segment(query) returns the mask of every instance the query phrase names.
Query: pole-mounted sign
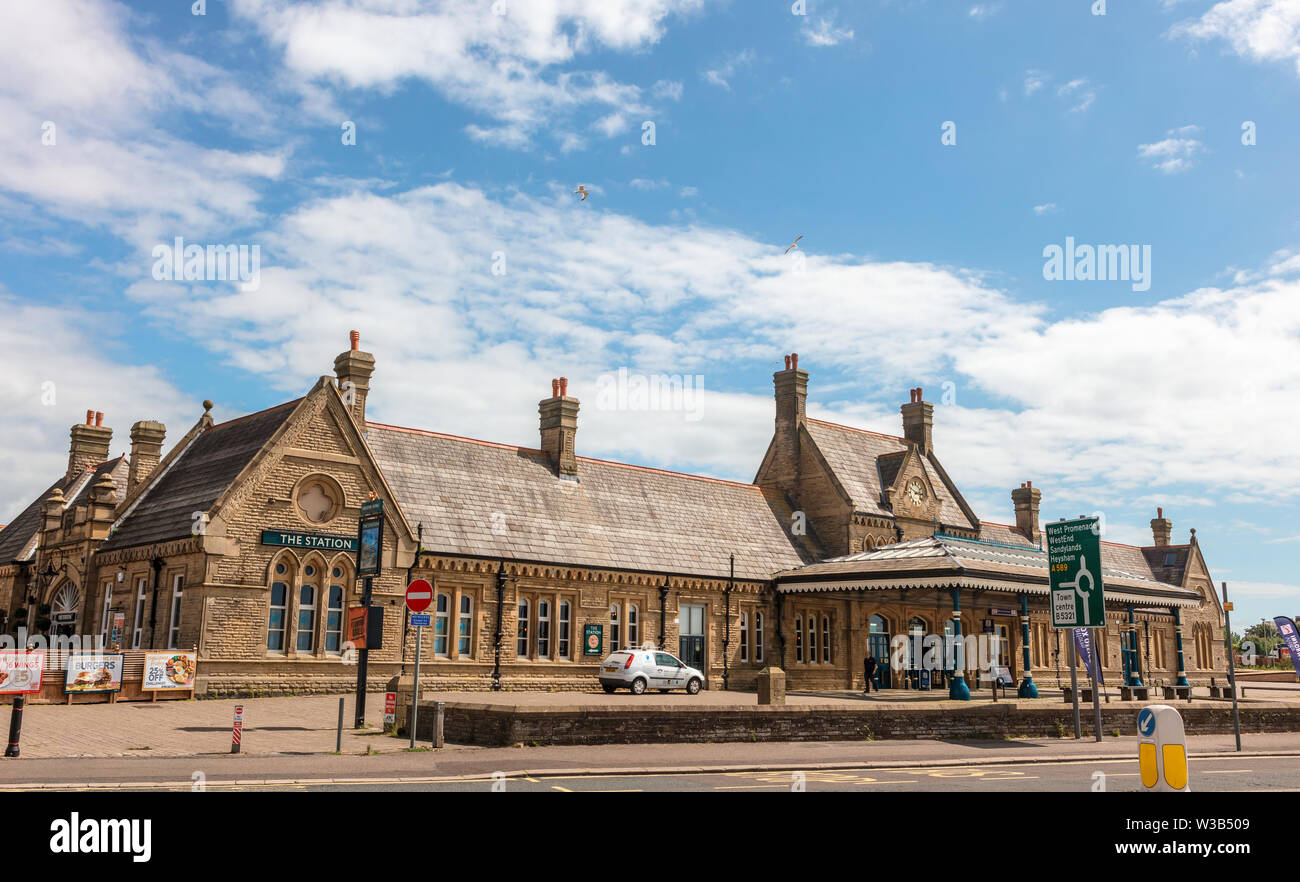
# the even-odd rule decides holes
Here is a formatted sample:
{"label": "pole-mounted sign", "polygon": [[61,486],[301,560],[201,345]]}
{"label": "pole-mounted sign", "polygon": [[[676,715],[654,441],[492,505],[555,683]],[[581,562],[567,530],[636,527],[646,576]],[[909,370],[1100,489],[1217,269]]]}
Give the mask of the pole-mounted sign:
{"label": "pole-mounted sign", "polygon": [[1101,564],[1099,519],[1095,518],[1082,518],[1077,520],[1048,523],[1045,528],[1049,566],[1049,582],[1051,594],[1052,624],[1054,628],[1099,628],[1105,626],[1103,586]]}

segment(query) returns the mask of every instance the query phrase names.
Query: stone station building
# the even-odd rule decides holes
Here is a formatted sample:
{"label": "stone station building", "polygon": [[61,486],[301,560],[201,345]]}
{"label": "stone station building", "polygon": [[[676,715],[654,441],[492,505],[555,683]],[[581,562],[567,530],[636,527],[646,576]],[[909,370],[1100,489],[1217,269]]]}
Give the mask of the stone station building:
{"label": "stone station building", "polygon": [[[386,515],[383,575],[374,582],[374,602],[382,611],[385,648],[370,652],[370,686],[378,689],[414,658],[414,633],[407,627],[401,593],[410,578],[425,578],[436,587],[421,671],[427,689],[595,689],[597,662],[614,648],[655,644],[705,671],[711,688],[753,689],[758,670],[773,663],[787,670],[791,690],[862,689],[862,657],[886,650],[893,635],[944,634],[959,618],[962,632],[1005,636],[1004,664],[1022,680],[1026,625],[1032,677],[1041,686],[1069,680],[1065,640],[1049,626],[1046,558],[1038,518],[1041,492],[1028,483],[1012,491],[1015,526],[980,522],[934,453],[933,408],[916,388],[902,407],[902,436],[884,435],[806,417],[808,375],[793,354],[775,375],[775,431],[753,483],[739,483],[577,456],[578,401],[559,379],[539,405],[540,445],[528,448],[370,422],[365,415],[375,364],[353,331],[351,346],[302,398],[220,424],[205,412],[162,457],[166,428],[152,421],[132,425],[130,455],[110,459],[112,433],[98,413],[72,428],[68,470],[0,532],[0,611],[11,634],[17,627],[110,637],[115,615],[126,623],[118,638],[123,650],[198,648],[198,693],[347,691],[357,675],[345,636],[346,611],[360,603],[354,547],[362,503],[382,498]],[[1131,663],[1145,682],[1178,680],[1180,634],[1187,679],[1198,685],[1224,670],[1221,609],[1197,541],[1171,545],[1171,523],[1158,511],[1150,547],[1102,544],[1109,613],[1101,648],[1107,683],[1119,684]],[[917,671],[890,670],[881,685],[900,689],[918,684]],[[1138,651],[1121,653],[1122,633]]]}

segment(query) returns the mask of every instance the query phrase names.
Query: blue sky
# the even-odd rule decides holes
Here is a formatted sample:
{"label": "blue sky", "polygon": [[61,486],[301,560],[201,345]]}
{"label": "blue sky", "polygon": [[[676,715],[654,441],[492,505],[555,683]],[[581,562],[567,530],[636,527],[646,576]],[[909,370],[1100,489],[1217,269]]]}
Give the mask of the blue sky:
{"label": "blue sky", "polygon": [[[5,3],[0,18],[0,218],[0,294],[14,318],[0,333],[10,358],[0,400],[11,415],[0,438],[0,520],[11,517],[62,468],[68,426],[89,407],[104,411],[122,449],[132,421],[162,418],[177,438],[212,397],[225,419],[302,393],[358,328],[378,361],[370,413],[377,420],[533,445],[537,402],[561,373],[584,402],[578,452],[749,481],[771,434],[771,373],[791,350],[809,371],[812,415],[896,434],[907,388],[922,385],[936,405],[936,449],[982,518],[1011,520],[1010,489],[1027,479],[1043,489],[1045,518],[1103,512],[1109,540],[1146,545],[1157,504],[1174,522],[1175,542],[1195,526],[1216,579],[1230,581],[1244,620],[1300,611],[1300,582],[1290,568],[1300,545],[1300,472],[1291,453],[1300,431],[1300,215],[1293,159],[1300,144],[1300,1],[1129,0],[1094,16],[1092,0],[964,2],[889,0],[804,4],[707,0],[448,0],[207,0],[203,16],[181,3]],[[157,281],[152,249],[179,236],[190,243],[259,246],[262,272],[255,292],[221,281]],[[1077,243],[1150,247],[1150,288],[1123,281],[1048,281],[1043,249]],[[599,406],[595,389],[619,371],[703,378],[699,407],[632,412]],[[355,123],[356,145],[342,144],[343,123]]]}

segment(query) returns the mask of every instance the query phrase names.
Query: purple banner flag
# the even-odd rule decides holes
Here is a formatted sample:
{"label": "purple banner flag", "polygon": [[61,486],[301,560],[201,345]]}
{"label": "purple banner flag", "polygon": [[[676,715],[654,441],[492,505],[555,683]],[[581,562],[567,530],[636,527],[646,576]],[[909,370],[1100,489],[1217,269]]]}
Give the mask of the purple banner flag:
{"label": "purple banner flag", "polygon": [[1104,686],[1104,678],[1098,660],[1094,658],[1091,629],[1085,628],[1074,628],[1073,631],[1076,650],[1090,676],[1100,685]]}
{"label": "purple banner flag", "polygon": [[1297,627],[1294,621],[1284,616],[1277,616],[1274,621],[1290,652],[1292,664],[1299,676],[1300,674],[1300,636],[1297,632]]}

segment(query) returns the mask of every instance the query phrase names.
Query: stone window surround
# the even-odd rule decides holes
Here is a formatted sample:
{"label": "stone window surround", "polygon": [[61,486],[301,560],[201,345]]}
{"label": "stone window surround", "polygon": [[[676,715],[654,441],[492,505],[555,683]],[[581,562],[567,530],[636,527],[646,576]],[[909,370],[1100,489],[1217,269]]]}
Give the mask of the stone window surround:
{"label": "stone window surround", "polygon": [[[481,651],[479,628],[483,607],[483,586],[474,583],[455,581],[443,581],[429,575],[420,576],[434,584],[434,601],[427,612],[432,616],[437,617],[437,595],[445,595],[448,599],[448,618],[447,651],[443,654],[435,653],[436,633],[427,641],[429,658],[433,663],[443,663],[475,660]],[[459,650],[460,640],[461,597],[467,597],[471,600],[469,637],[470,649],[468,654],[462,655]],[[507,636],[503,633],[503,646]]]}
{"label": "stone window surround", "polygon": [[[792,629],[796,621],[801,625],[794,635],[796,639],[789,641],[796,646],[795,663],[802,665],[818,665],[824,667],[834,667],[837,663],[838,649],[837,630],[839,626],[838,612],[834,609],[822,606],[799,604],[792,611],[794,617],[791,622]],[[828,619],[830,639],[829,661],[823,661],[824,656],[822,648],[823,635],[826,631],[823,620]],[[808,639],[809,615],[815,618],[814,628],[815,640],[810,643]]]}
{"label": "stone window surround", "polygon": [[[328,651],[325,647],[328,612],[329,589],[331,585],[342,585],[344,589],[344,612],[345,616],[349,597],[356,593],[352,559],[346,552],[338,554],[328,561],[319,551],[309,551],[300,559],[292,549],[283,549],[272,557],[267,569],[265,606],[263,618],[264,630],[269,627],[270,599],[270,588],[273,582],[284,582],[288,587],[285,611],[285,650],[272,650],[266,647],[266,637],[262,640],[265,656],[273,658],[323,658],[340,656],[341,652]],[[309,578],[315,589],[315,616],[312,651],[297,650],[302,587],[305,583],[304,568],[309,565],[316,567],[317,575]],[[286,563],[288,572],[281,577],[275,572],[278,563]],[[335,580],[332,571],[337,567],[343,570],[343,577]]]}
{"label": "stone window surround", "polygon": [[[515,629],[516,645],[515,661],[522,663],[544,662],[574,662],[574,646],[580,644],[580,637],[575,641],[575,630],[578,621],[576,613],[579,608],[579,591],[572,589],[517,586],[515,605],[516,611],[521,601],[527,603],[529,612],[527,653],[521,657],[517,651],[518,624]],[[539,619],[538,600],[546,600],[550,607],[549,619],[550,623],[550,654],[544,657],[538,654]],[[569,602],[569,656],[563,657],[559,655],[560,633],[559,604],[564,601]]]}
{"label": "stone window surround", "polygon": [[[347,506],[346,493],[337,479],[325,472],[311,472],[297,481],[290,494],[292,511],[295,517],[310,529],[315,530],[326,528],[344,512]],[[319,522],[313,521],[304,516],[299,504],[300,494],[310,486],[319,483],[324,485],[326,494],[334,504],[327,518]]]}
{"label": "stone window surround", "polygon": [[[649,601],[647,594],[633,593],[610,593],[608,601],[608,607],[619,606],[619,649],[640,648],[640,645],[650,639],[647,634],[647,613]],[[629,647],[630,609],[634,606],[637,610],[638,647]],[[611,626],[607,615],[605,623],[607,629]],[[659,651],[667,651],[661,646]]]}

